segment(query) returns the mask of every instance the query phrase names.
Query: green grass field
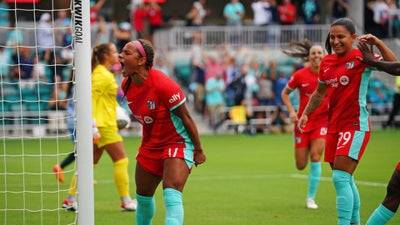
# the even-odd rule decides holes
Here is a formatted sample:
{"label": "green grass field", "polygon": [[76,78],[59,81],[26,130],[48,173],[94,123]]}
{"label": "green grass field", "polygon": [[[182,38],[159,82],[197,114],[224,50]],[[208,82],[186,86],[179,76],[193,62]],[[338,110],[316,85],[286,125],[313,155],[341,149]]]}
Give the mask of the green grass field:
{"label": "green grass field", "polygon": [[[300,172],[295,170],[292,146],[292,137],[288,135],[263,135],[261,136],[203,136],[202,141],[208,158],[206,164],[194,169],[185,188],[184,196],[185,216],[185,224],[196,225],[325,225],[336,224],[335,197],[333,185],[330,180],[331,172],[326,163],[323,167],[323,176],[317,197],[318,210],[308,210],[304,207],[307,181],[307,171]],[[0,143],[0,224],[11,225],[28,224],[32,225],[47,224],[66,224],[74,222],[75,214],[58,208],[66,194],[72,171],[68,171],[65,183],[58,186],[51,171],[52,165],[57,162],[57,157],[51,154],[70,151],[71,145],[69,140],[52,140],[12,141],[8,140]],[[360,192],[362,203],[361,213],[363,224],[374,209],[382,200],[386,192],[386,184],[394,169],[395,164],[400,158],[400,131],[382,131],[373,133],[368,149],[355,174]],[[119,201],[112,177],[112,163],[107,155],[104,155],[99,164],[95,169],[95,215],[96,225],[135,225],[134,212],[119,212]],[[133,181],[134,159],[140,138],[125,138],[125,145],[131,161],[130,168],[130,176]],[[161,189],[156,192],[157,210],[153,224],[163,224],[164,212]],[[396,215],[389,224],[400,224],[400,216]],[[131,192],[134,193],[134,183],[131,181]],[[43,156],[39,157],[33,155],[41,152]],[[55,192],[59,187],[62,192]],[[25,157],[20,156],[24,150]],[[40,211],[41,207],[47,210]]]}

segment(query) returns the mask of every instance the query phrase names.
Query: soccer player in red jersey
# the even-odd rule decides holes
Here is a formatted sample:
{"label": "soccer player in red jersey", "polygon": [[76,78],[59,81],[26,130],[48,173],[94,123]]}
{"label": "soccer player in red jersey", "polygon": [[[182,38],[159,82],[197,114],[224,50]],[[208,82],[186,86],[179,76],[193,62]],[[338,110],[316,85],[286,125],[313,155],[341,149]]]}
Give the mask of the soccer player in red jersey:
{"label": "soccer player in red jersey", "polygon": [[[308,121],[308,117],[321,103],[329,88],[331,92],[329,99],[328,122],[328,131],[325,149],[325,161],[330,163],[333,170],[332,178],[336,192],[336,205],[338,216],[338,225],[360,224],[360,217],[359,212],[360,200],[358,191],[352,175],[356,168],[363,154],[368,142],[370,135],[369,117],[366,107],[366,95],[369,78],[371,71],[367,64],[360,61],[358,57],[362,55],[359,49],[353,48],[353,44],[357,38],[354,24],[352,20],[346,18],[342,18],[332,22],[326,43],[326,47],[329,54],[322,61],[320,65],[319,83],[317,89],[312,95],[308,104],[299,120],[298,125],[299,129],[303,129]],[[384,60],[391,61],[397,60],[394,53],[381,41],[372,35],[363,35],[358,38],[359,41],[374,45],[378,48]]]}
{"label": "soccer player in red jersey", "polygon": [[[399,161],[392,175],[387,187],[387,193],[383,201],[374,211],[368,220],[366,225],[383,225],[387,223],[394,215],[398,209],[400,202],[400,161]],[[377,69],[393,75],[400,76],[400,62],[389,62],[379,61],[375,59],[373,53],[367,44],[363,43],[359,43],[358,47],[362,53],[361,61]]]}
{"label": "soccer player in red jersey", "polygon": [[120,55],[120,61],[123,67],[123,74],[125,78],[121,85],[127,100],[128,104],[134,116],[143,126],[143,133],[142,142],[136,158],[137,162],[135,174],[138,206],[136,214],[136,225],[150,225],[155,212],[154,193],[158,185],[162,180],[164,201],[166,209],[165,225],[183,225],[183,215],[182,192],[192,166],[204,163],[206,158],[202,149],[197,129],[185,105],[186,98],[180,87],[171,79],[160,71],[152,69],[154,53],[151,43],[143,39],[139,39],[126,44]]}
{"label": "soccer player in red jersey", "polygon": [[[311,114],[307,125],[301,133],[296,125],[294,129],[295,151],[295,156],[296,166],[298,170],[303,170],[307,165],[309,156],[311,160],[308,183],[308,190],[306,202],[306,208],[315,209],[319,208],[315,201],[315,197],[319,185],[321,173],[321,158],[325,145],[325,137],[327,133],[328,113],[328,106],[326,98],[319,108]],[[293,43],[291,48],[283,51],[290,56],[297,56],[307,60],[305,67],[296,71],[291,77],[287,85],[284,89],[281,94],[282,99],[288,110],[292,122],[296,123],[308,102],[309,98],[316,88],[318,84],[318,79],[319,65],[324,55],[324,49],[319,45],[313,45],[307,41],[299,43]],[[297,114],[290,100],[289,93],[298,88],[300,95],[300,106]]]}

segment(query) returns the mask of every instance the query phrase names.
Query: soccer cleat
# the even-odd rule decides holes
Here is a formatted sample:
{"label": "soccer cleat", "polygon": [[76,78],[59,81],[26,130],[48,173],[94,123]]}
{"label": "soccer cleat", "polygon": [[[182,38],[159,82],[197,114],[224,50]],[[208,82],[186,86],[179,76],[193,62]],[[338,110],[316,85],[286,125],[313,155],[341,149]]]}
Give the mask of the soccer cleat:
{"label": "soccer cleat", "polygon": [[121,201],[121,207],[122,211],[136,211],[137,207],[137,200],[135,199],[127,201]]}
{"label": "soccer cleat", "polygon": [[61,183],[65,182],[64,181],[64,172],[62,168],[61,169],[60,165],[56,164],[57,165],[54,165],[52,169],[56,176],[56,179]]}
{"label": "soccer cleat", "polygon": [[315,200],[311,198],[308,198],[306,201],[306,207],[309,209],[317,209],[318,207],[318,206],[315,202]]}
{"label": "soccer cleat", "polygon": [[77,209],[77,203],[76,201],[72,201],[67,198],[68,199],[64,199],[62,207],[63,208],[69,211],[76,211]]}

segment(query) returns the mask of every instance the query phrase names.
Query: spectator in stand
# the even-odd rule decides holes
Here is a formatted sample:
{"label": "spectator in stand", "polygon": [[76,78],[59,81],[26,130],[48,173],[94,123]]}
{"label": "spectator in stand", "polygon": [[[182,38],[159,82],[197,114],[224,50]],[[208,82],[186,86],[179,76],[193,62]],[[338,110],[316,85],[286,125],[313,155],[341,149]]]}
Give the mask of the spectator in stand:
{"label": "spectator in stand", "polygon": [[51,98],[49,101],[49,108],[52,110],[66,110],[67,104],[68,103],[67,96],[68,82],[62,82],[62,80],[60,76],[56,76],[54,87],[53,91],[52,92]]}
{"label": "spectator in stand", "polygon": [[98,24],[97,29],[95,33],[95,37],[94,46],[96,46],[102,44],[108,43],[110,42],[109,33],[107,30],[107,25],[104,17],[100,16],[98,19]]}
{"label": "spectator in stand", "polygon": [[106,0],[98,0],[96,4],[96,0],[90,0],[90,21],[91,25],[96,24],[97,22],[98,16],[99,18],[99,13],[104,4]]}
{"label": "spectator in stand", "polygon": [[387,3],[389,7],[389,14],[391,23],[391,27],[388,28],[391,29],[392,33],[392,37],[399,37],[400,35],[400,20],[399,9],[397,5],[396,6],[396,1],[392,0],[387,0]]}
{"label": "spectator in stand", "polygon": [[120,22],[117,27],[116,23],[113,23],[113,36],[115,39],[115,41],[118,53],[119,52],[121,52],[123,47],[129,42],[130,42],[132,38],[131,25],[127,22]]}
{"label": "spectator in stand", "polygon": [[131,23],[133,24],[134,28],[137,33],[137,37],[140,38],[148,38],[148,35],[147,30],[148,32],[147,26],[148,22],[147,21],[147,7],[144,3],[140,4],[133,10],[132,20]]}
{"label": "spectator in stand", "polygon": [[17,29],[15,25],[15,21],[11,21],[10,23],[9,32],[7,32],[7,38],[6,45],[9,47],[16,47],[22,45],[24,39],[23,36],[22,32],[18,29]]}
{"label": "spectator in stand", "polygon": [[319,15],[320,11],[320,7],[316,0],[305,0],[301,7],[303,19],[305,24],[316,24],[320,22],[320,17]]}
{"label": "spectator in stand", "polygon": [[274,105],[274,98],[275,96],[273,90],[273,84],[272,82],[267,75],[267,73],[263,72],[258,80],[259,91],[257,93],[257,97],[260,105]]}
{"label": "spectator in stand", "polygon": [[11,56],[10,51],[3,46],[0,46],[0,77],[4,80],[8,80],[9,78],[9,73],[11,61]]}
{"label": "spectator in stand", "polygon": [[335,20],[341,18],[347,17],[348,13],[350,10],[350,5],[348,0],[333,0],[332,4],[332,20]]}
{"label": "spectator in stand", "polygon": [[371,79],[369,85],[367,96],[367,102],[372,104],[371,105],[371,114],[374,115],[381,115],[387,113],[386,110],[386,106],[388,102],[388,99],[384,92],[384,86],[382,82],[380,80],[376,79]]}
{"label": "spectator in stand", "polygon": [[266,10],[270,12],[272,16],[272,24],[278,24],[279,22],[279,16],[278,9],[278,5],[276,0],[268,0],[269,5],[270,5],[269,7],[264,10]]}
{"label": "spectator in stand", "polygon": [[170,76],[173,74],[171,68],[170,64],[165,56],[166,55],[161,54],[156,56],[154,60],[154,68],[159,70],[163,72],[165,75]]}
{"label": "spectator in stand", "polygon": [[242,3],[238,0],[231,0],[230,3],[228,3],[225,5],[223,13],[227,21],[227,25],[230,25],[237,26],[242,24],[242,20],[245,14],[245,9]]}
{"label": "spectator in stand", "polygon": [[55,43],[53,31],[54,30],[51,21],[52,19],[50,13],[43,13],[40,17],[40,19],[37,32],[37,43],[38,47],[41,51],[54,48]]}
{"label": "spectator in stand", "polygon": [[227,59],[226,65],[225,76],[226,85],[230,85],[238,76],[239,78],[240,72],[240,71],[237,64],[235,59],[233,56],[229,56]]}
{"label": "spectator in stand", "polygon": [[187,25],[192,26],[199,26],[203,25],[204,21],[204,19],[207,15],[209,13],[205,6],[206,2],[206,0],[201,0],[193,2],[192,8],[186,16],[188,23]]}
{"label": "spectator in stand", "polygon": [[268,0],[255,0],[251,5],[253,12],[254,16],[253,21],[254,25],[261,26],[267,25],[271,23],[272,21],[272,15],[270,11],[266,9],[270,7],[270,3],[269,5]]}
{"label": "spectator in stand", "polygon": [[224,96],[225,85],[223,80],[222,78],[222,74],[216,74],[218,75],[212,77],[207,80],[206,85],[206,104],[208,112],[209,118],[209,124],[212,129],[215,130],[217,129],[217,125],[221,120],[222,113],[221,115],[221,113],[225,103]]}
{"label": "spectator in stand", "polygon": [[297,13],[297,9],[295,5],[290,1],[292,0],[284,0],[278,7],[278,12],[279,16],[280,24],[285,25],[291,25],[295,23],[296,21]]}
{"label": "spectator in stand", "polygon": [[191,68],[192,66],[191,79],[192,83],[191,83],[189,88],[194,94],[194,103],[196,111],[200,113],[204,113],[204,109],[205,101],[204,103],[205,87],[205,72],[204,59],[203,50],[201,44],[202,40],[201,33],[197,32],[193,32],[193,43],[191,51]]}
{"label": "spectator in stand", "polygon": [[156,1],[153,0],[147,9],[147,13],[148,17],[149,20],[151,41],[152,41],[153,35],[156,30],[162,27],[163,23],[162,12],[161,8]]}
{"label": "spectator in stand", "polygon": [[218,57],[210,54],[211,55],[205,55],[204,59],[205,67],[205,77],[206,81],[211,78],[214,77],[219,74],[221,75],[223,74],[225,70],[224,67]]}
{"label": "spectator in stand", "polygon": [[18,80],[30,80],[32,77],[32,72],[34,64],[34,60],[32,56],[31,52],[29,48],[20,46],[12,57],[13,63],[15,65],[12,71],[12,75],[13,79]]}
{"label": "spectator in stand", "polygon": [[242,69],[238,77],[235,78],[230,84],[226,86],[227,105],[230,106],[244,105],[245,102],[244,102],[246,90],[247,88],[245,78],[246,74],[242,67]]}
{"label": "spectator in stand", "polygon": [[55,28],[57,28],[55,31],[56,39],[56,43],[59,44],[63,43],[63,38],[65,34],[66,32],[67,34],[67,30],[71,25],[71,19],[68,17],[67,12],[68,11],[62,10],[58,11],[57,12],[57,17],[55,21],[54,22]]}
{"label": "spectator in stand", "polygon": [[379,38],[386,38],[388,35],[389,14],[389,7],[385,1],[383,0],[374,0],[376,1],[372,1],[368,2],[367,6],[372,10],[373,14],[373,24],[374,29],[372,30],[372,34],[373,34]]}
{"label": "spectator in stand", "polygon": [[0,0],[0,27],[3,28],[8,27],[9,25],[9,7],[7,3],[2,0]]}
{"label": "spectator in stand", "polygon": [[274,88],[275,98],[275,102],[278,106],[282,105],[282,100],[279,93],[281,93],[284,88],[285,88],[288,81],[288,79],[284,73],[280,72],[278,74],[278,79],[276,79],[273,86]]}

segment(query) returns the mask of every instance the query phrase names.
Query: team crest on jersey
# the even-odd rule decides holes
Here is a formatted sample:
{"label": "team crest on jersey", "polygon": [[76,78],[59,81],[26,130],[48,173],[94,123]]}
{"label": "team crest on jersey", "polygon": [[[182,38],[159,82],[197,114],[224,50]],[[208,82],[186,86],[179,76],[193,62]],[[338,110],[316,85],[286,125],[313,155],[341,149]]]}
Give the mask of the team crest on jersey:
{"label": "team crest on jersey", "polygon": [[148,116],[144,116],[144,119],[143,119],[146,124],[151,124],[153,122],[153,118],[152,118]]}
{"label": "team crest on jersey", "polygon": [[346,69],[350,69],[354,68],[355,64],[355,62],[354,61],[350,61],[345,63],[345,67]]}
{"label": "team crest on jersey", "polygon": [[341,76],[339,80],[340,84],[342,84],[344,86],[348,84],[349,82],[349,77],[345,75]]}
{"label": "team crest on jersey", "polygon": [[320,130],[320,135],[326,135],[327,133],[327,128],[326,127],[322,127]]}
{"label": "team crest on jersey", "polygon": [[148,100],[147,103],[148,109],[151,110],[155,109],[156,108],[156,104],[155,101]]}

